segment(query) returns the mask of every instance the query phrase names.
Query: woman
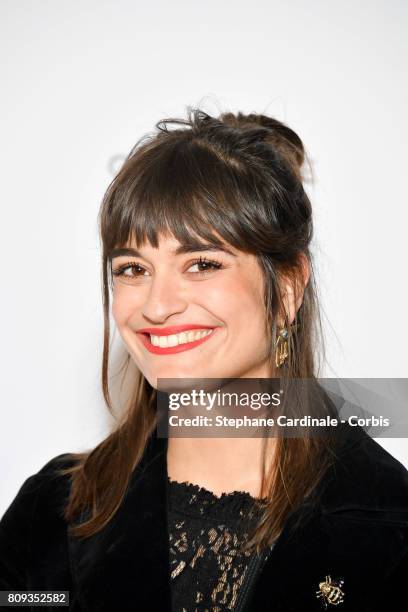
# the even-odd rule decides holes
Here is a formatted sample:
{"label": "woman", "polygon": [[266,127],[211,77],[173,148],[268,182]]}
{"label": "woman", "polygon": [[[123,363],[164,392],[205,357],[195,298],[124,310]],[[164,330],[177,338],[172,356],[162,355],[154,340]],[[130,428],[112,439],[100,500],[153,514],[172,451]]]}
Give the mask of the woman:
{"label": "woman", "polygon": [[69,609],[104,612],[135,610],[215,611],[316,610],[337,606],[344,610],[401,609],[406,598],[402,587],[408,568],[408,472],[361,429],[344,425],[341,437],[183,437],[158,435],[160,382],[170,379],[186,384],[189,379],[316,379],[319,320],[311,254],[312,210],[301,181],[305,151],[298,134],[282,123],[265,115],[224,113],[216,119],[197,109],[190,109],[186,119],[168,119],[157,123],[157,131],[138,142],[104,196],[99,217],[102,242],[105,328],[102,374],[104,396],[111,412],[116,413],[109,389],[110,294],[114,321],[137,373],[112,433],[92,451],[59,455],[25,481],[0,523],[0,589],[69,591]]}

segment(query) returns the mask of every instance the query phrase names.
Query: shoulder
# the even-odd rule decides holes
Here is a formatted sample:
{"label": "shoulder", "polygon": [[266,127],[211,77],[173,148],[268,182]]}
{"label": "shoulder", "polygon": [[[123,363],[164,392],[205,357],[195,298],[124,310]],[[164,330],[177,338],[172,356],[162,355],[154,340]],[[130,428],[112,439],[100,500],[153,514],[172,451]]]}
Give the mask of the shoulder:
{"label": "shoulder", "polygon": [[69,478],[63,474],[63,470],[73,465],[76,461],[76,457],[75,453],[62,453],[50,459],[36,472],[27,477],[21,485],[16,495],[4,514],[0,522],[0,529],[3,529],[13,521],[13,516],[27,522],[33,518],[34,510],[39,502],[39,498],[45,488],[49,491],[49,487],[53,487],[56,493],[62,493],[62,490],[67,488]]}
{"label": "shoulder", "polygon": [[[339,446],[332,466],[326,479],[320,507],[325,536],[342,560],[352,554],[348,571],[353,572],[353,559],[364,559],[364,566],[358,565],[355,573],[364,584],[377,583],[379,588],[372,606],[373,610],[399,609],[401,603],[400,584],[408,569],[408,469],[360,428],[360,431],[347,432],[345,439]],[[398,606],[393,606],[393,600],[398,600]]]}
{"label": "shoulder", "polygon": [[344,508],[353,506],[363,509],[395,514],[408,521],[408,471],[401,462],[394,457],[376,441],[360,428],[352,428],[357,431],[351,431],[351,426],[347,425],[344,431],[345,435],[335,452],[333,464],[327,479],[323,500],[326,509]]}
{"label": "shoulder", "polygon": [[63,525],[62,511],[69,491],[69,476],[62,474],[63,470],[74,465],[77,456],[73,453],[64,453],[54,457],[48,461],[35,473],[31,475],[23,482],[14,498],[6,510],[0,521],[0,587],[7,588],[25,588],[26,575],[34,533],[41,533],[45,536],[50,533],[55,524]]}

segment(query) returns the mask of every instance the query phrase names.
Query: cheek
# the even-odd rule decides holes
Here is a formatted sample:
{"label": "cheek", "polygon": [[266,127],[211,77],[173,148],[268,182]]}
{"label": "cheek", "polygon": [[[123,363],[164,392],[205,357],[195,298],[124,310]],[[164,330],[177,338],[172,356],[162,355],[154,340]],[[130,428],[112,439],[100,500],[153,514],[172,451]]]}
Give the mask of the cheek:
{"label": "cheek", "polygon": [[213,287],[206,292],[206,302],[213,313],[225,323],[229,329],[240,332],[240,336],[251,334],[263,335],[264,331],[264,322],[265,318],[264,301],[262,290],[257,277],[255,280],[246,278],[241,275],[237,277],[225,278],[223,283]]}
{"label": "cheek", "polygon": [[140,308],[140,296],[138,297],[135,291],[132,291],[131,288],[119,284],[114,287],[112,298],[112,315],[117,326],[119,327],[123,327],[134,313],[136,309]]}

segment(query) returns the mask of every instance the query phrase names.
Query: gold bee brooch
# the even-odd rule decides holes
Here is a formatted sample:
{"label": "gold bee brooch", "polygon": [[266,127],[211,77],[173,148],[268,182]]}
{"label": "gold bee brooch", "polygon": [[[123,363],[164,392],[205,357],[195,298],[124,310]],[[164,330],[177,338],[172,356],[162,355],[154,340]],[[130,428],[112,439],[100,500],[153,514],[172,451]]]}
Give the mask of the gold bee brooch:
{"label": "gold bee brooch", "polygon": [[325,608],[327,610],[328,604],[333,605],[338,605],[344,601],[344,597],[345,593],[342,589],[344,583],[344,579],[334,580],[333,581],[330,575],[325,577],[325,580],[319,583],[319,589],[316,593],[316,598],[321,598]]}

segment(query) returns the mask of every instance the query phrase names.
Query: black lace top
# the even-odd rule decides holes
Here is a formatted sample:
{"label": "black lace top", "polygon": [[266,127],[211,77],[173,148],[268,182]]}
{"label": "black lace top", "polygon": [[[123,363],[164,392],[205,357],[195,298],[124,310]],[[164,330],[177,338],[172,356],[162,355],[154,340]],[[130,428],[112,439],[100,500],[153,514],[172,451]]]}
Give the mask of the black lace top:
{"label": "black lace top", "polygon": [[172,592],[172,612],[220,612],[226,610],[234,610],[240,589],[245,577],[249,561],[254,553],[240,551],[240,546],[248,536],[251,528],[259,516],[266,501],[253,498],[249,493],[238,491],[223,494],[219,497],[207,489],[191,483],[175,481],[168,477],[168,499],[170,550],[170,561]]}

